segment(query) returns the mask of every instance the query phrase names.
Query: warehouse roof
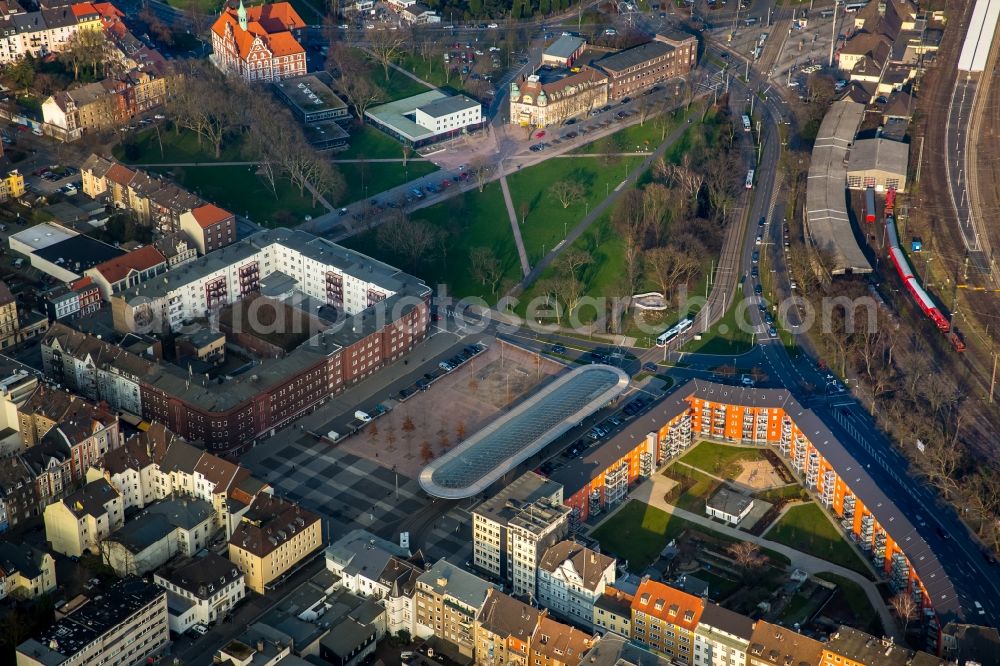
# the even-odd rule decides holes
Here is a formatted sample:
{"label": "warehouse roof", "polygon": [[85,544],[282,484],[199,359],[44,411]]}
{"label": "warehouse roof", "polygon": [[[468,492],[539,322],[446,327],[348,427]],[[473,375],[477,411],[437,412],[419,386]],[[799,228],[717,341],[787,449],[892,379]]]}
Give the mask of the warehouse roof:
{"label": "warehouse roof", "polygon": [[850,154],[848,172],[877,170],[905,176],[907,172],[908,156],[908,144],[897,141],[880,138],[860,140],[855,142]]}
{"label": "warehouse roof", "polygon": [[584,39],[580,37],[564,34],[558,38],[555,42],[545,49],[543,55],[555,58],[567,59],[573,56],[579,48],[586,43]]}
{"label": "warehouse roof", "polygon": [[847,157],[864,114],[864,104],[842,100],[833,104],[821,123],[814,146],[808,177],[806,209],[806,229],[813,245],[832,256],[831,272],[835,275],[851,273],[871,273],[872,267],[856,240],[847,210],[846,195]]}

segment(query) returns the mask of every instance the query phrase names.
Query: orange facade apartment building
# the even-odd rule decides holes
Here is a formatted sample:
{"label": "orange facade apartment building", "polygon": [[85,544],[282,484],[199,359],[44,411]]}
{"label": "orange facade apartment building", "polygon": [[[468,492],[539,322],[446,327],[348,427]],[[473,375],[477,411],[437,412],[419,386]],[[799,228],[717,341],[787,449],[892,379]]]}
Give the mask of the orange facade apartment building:
{"label": "orange facade apartment building", "polygon": [[843,529],[868,557],[875,567],[887,576],[895,591],[911,591],[924,608],[948,615],[958,611],[958,595],[937,558],[915,528],[815,412],[802,406],[787,390],[736,387],[693,379],[677,388],[671,395],[635,420],[624,430],[554,472],[551,478],[564,486],[565,503],[572,508],[571,522],[577,524],[616,506],[626,498],[630,487],[696,442],[706,440],[774,447],[803,483],[839,520]]}

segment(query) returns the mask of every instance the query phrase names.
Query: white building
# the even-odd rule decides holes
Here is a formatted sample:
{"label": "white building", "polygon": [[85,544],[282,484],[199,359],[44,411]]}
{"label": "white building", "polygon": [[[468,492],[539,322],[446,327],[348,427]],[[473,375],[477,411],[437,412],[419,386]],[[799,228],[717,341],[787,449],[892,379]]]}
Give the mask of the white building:
{"label": "white building", "polygon": [[537,600],[539,605],[564,618],[586,627],[593,628],[593,614],[595,602],[604,594],[606,586],[613,584],[616,578],[616,560],[606,555],[598,553],[572,541],[564,540],[547,549],[538,564],[537,581]]}
{"label": "white building", "polygon": [[66,498],[44,507],[44,519],[46,540],[51,543],[53,550],[68,556],[80,557],[86,552],[98,554],[100,542],[124,524],[124,511],[122,498],[118,491],[104,480],[100,479],[89,483]]}
{"label": "white building", "polygon": [[153,325],[156,331],[161,324],[175,331],[184,320],[208,316],[219,308],[258,293],[262,279],[277,273],[290,285],[289,292],[294,291],[353,315],[401,291],[408,276],[396,269],[364,255],[348,250],[305,232],[283,229],[269,229],[166,272],[162,277],[142,284],[112,302],[116,330],[136,330],[137,326]]}
{"label": "white building", "polygon": [[693,666],[745,666],[747,652],[754,627],[754,621],[748,617],[721,607],[706,600],[694,637]]}
{"label": "white building", "polygon": [[119,576],[142,575],[161,566],[178,554],[190,557],[209,544],[211,539],[217,531],[211,506],[207,503],[199,500],[183,498],[179,499],[167,499],[150,505],[120,528],[101,541],[100,545],[102,557],[115,571]]}
{"label": "white building", "polygon": [[9,64],[29,55],[41,57],[64,50],[72,36],[82,29],[101,30],[100,16],[90,8],[65,5],[60,7],[44,8],[39,11],[13,13],[0,17],[0,64]]}
{"label": "white building", "polygon": [[473,512],[474,566],[512,585],[512,595],[535,595],[538,562],[545,551],[564,537],[568,531],[568,517],[570,509],[562,504],[562,486],[529,471],[517,479],[493,497],[479,505]]}
{"label": "white building", "polygon": [[353,530],[326,549],[326,568],[340,578],[343,589],[359,595],[375,598],[386,610],[386,632],[397,635],[401,630],[415,636],[415,587],[417,579],[425,570],[410,559],[409,551],[364,530]]}
{"label": "white building", "polygon": [[[380,129],[403,142],[416,147],[423,146],[451,138],[483,126],[484,122],[480,103],[464,95],[448,96],[438,90],[431,90],[417,95],[370,108],[365,113],[366,119]],[[404,11],[412,11],[412,7]]]}
{"label": "white building", "polygon": [[754,507],[754,498],[724,486],[706,501],[706,515],[722,520],[732,525],[736,525],[744,519]]}
{"label": "white building", "polygon": [[181,635],[194,625],[221,621],[246,595],[244,576],[229,560],[214,553],[209,553],[203,557],[183,560],[157,571],[154,575],[153,581],[167,590],[170,630]]}

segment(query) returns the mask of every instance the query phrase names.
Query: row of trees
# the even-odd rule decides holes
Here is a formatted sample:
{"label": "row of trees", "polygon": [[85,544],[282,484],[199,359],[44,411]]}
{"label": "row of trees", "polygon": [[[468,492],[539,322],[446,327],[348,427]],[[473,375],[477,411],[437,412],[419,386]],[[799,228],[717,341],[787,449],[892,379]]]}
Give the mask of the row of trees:
{"label": "row of trees", "polygon": [[242,143],[259,163],[259,174],[278,197],[278,179],[285,178],[293,184],[303,196],[308,189],[315,205],[319,195],[335,200],[342,195],[345,185],[342,175],[309,145],[298,124],[289,112],[272,97],[234,77],[227,77],[209,64],[201,61],[189,61],[184,64],[185,69],[168,101],[176,131],[186,129],[194,133],[200,145],[207,144],[217,159],[221,157],[223,147],[227,142]]}

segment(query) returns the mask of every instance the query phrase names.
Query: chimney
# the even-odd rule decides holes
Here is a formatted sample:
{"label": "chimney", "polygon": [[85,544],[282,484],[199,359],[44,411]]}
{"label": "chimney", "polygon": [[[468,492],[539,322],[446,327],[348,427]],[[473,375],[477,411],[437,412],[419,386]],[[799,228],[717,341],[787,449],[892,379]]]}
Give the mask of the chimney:
{"label": "chimney", "polygon": [[264,651],[265,647],[265,643],[263,638],[258,638],[256,644],[257,651],[262,653]]}

